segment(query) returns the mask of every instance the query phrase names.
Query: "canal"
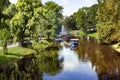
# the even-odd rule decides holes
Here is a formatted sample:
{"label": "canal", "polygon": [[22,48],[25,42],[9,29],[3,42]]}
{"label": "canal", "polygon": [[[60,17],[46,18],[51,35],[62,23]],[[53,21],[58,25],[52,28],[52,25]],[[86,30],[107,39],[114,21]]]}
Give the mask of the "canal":
{"label": "canal", "polygon": [[23,59],[16,63],[11,64],[5,67],[4,70],[0,70],[0,80],[120,80],[120,55],[112,49],[110,45],[102,45],[98,43],[95,39],[89,38],[81,38],[80,40],[80,44],[77,50],[71,50],[69,47],[61,46],[58,50],[50,49],[37,56],[34,56]]}

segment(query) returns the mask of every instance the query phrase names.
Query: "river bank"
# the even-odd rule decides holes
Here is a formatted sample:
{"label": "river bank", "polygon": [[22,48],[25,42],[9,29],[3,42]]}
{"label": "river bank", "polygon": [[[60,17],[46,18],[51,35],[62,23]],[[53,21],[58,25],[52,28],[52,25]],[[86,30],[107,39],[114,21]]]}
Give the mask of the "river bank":
{"label": "river bank", "polygon": [[[70,33],[76,36],[81,37],[87,36],[90,37],[94,38],[98,40],[99,38],[98,37],[98,33],[97,32],[93,33],[87,34],[82,31],[78,30],[73,30],[75,31],[71,31]],[[118,44],[113,44],[111,47],[116,51],[119,53],[120,53],[120,43],[116,43]]]}
{"label": "river bank", "polygon": [[34,54],[36,53],[36,51],[32,49],[19,47],[11,47],[13,48],[8,48],[8,54],[6,55],[3,54],[3,50],[0,50],[0,64],[5,64],[14,60],[18,60],[25,56],[25,55]]}
{"label": "river bank", "polygon": [[[51,74],[55,74],[56,72],[56,71],[59,67],[57,56],[58,56],[58,52],[57,52],[59,49],[58,45],[53,43],[54,42],[49,42],[48,41],[49,45],[44,43],[46,42],[42,41],[42,44],[41,42],[38,43],[33,45],[32,49],[27,48],[15,47],[11,49],[10,47],[8,50],[8,52],[12,54],[4,55],[3,56],[7,57],[2,61],[0,57],[0,62],[1,60],[3,64],[0,64],[0,80],[35,80],[37,79],[42,80],[42,76],[43,72],[50,72]],[[8,57],[8,56],[11,56],[9,60]],[[39,44],[41,43],[41,45]],[[50,71],[51,70],[53,71]]]}
{"label": "river bank", "polygon": [[[97,79],[103,80],[104,75],[105,77],[105,79],[115,78],[115,80],[120,76],[118,74],[117,76],[116,68],[119,72],[119,57],[113,49],[108,45],[103,45],[98,43],[96,39],[90,38],[89,39],[89,40],[85,37],[79,39],[81,43],[79,47],[78,45],[78,50],[72,50],[68,47],[64,47],[59,46],[59,42],[58,45],[56,42],[56,45],[51,43],[51,45],[49,46],[43,51],[36,55],[27,56],[15,62],[11,62],[11,64],[7,64],[1,68],[3,68],[2,70],[0,67],[0,80],[49,80],[60,80],[58,79],[65,80],[72,80],[72,79],[77,77],[78,80],[84,79],[85,80],[90,80],[88,79],[95,80],[99,80]],[[57,59],[61,57],[63,57],[62,60]],[[109,75],[110,72],[112,72],[113,73]],[[95,67],[95,66],[99,66],[100,67]],[[102,73],[107,72],[104,74]],[[67,76],[70,75],[72,76]],[[92,76],[91,74],[92,72]],[[117,68],[116,67],[117,65]],[[77,75],[79,76],[76,76]],[[87,75],[89,76],[86,76]]]}
{"label": "river bank", "polygon": [[112,48],[119,53],[120,53],[120,43],[119,43],[112,45]]}
{"label": "river bank", "polygon": [[8,54],[6,55],[3,54],[3,51],[4,50],[0,49],[0,65],[2,65],[3,63],[3,65],[12,61],[15,61],[19,60],[23,58],[27,55],[35,54],[33,55],[35,55],[39,53],[43,50],[48,49],[46,48],[52,45],[52,42],[49,42],[45,40],[41,40],[43,41],[39,41],[38,43],[33,43],[30,48],[30,46],[27,48],[25,48],[17,46],[8,48]]}

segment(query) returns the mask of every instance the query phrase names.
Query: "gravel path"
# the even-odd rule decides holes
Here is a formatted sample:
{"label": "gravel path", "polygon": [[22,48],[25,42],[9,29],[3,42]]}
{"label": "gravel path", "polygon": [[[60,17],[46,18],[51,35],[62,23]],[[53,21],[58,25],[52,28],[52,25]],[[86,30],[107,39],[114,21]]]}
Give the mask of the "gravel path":
{"label": "gravel path", "polygon": [[[18,46],[18,43],[13,43],[13,44],[6,46],[9,48]],[[2,48],[3,47],[0,47],[0,51]]]}

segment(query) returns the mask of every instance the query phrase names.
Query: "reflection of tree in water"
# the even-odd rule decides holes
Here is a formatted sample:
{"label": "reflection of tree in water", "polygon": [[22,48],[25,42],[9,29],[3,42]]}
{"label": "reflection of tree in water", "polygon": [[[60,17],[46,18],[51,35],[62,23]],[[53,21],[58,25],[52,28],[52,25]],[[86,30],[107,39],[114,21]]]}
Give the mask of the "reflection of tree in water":
{"label": "reflection of tree in water", "polygon": [[54,75],[60,70],[60,67],[57,57],[58,54],[56,50],[56,52],[50,51],[49,53],[47,52],[42,55],[39,56],[37,62],[39,63],[39,67],[42,72],[48,73]]}
{"label": "reflection of tree in water", "polygon": [[17,62],[16,62],[9,64],[5,65],[2,70],[4,70],[0,72],[0,80],[39,80],[37,79],[42,80],[41,75],[42,77],[42,74],[39,70],[38,64],[37,64],[35,60],[37,58],[33,55],[29,55],[31,56],[27,56],[23,58]]}
{"label": "reflection of tree in water", "polygon": [[92,66],[96,68],[96,71],[98,75],[99,79],[100,80],[119,80],[120,78],[120,74],[119,76],[120,72],[120,65],[119,61],[120,63],[120,58],[114,50],[112,50],[112,48],[108,45],[101,45],[97,43],[93,40],[89,40],[89,42],[85,40],[80,42],[82,42],[81,46],[80,44],[80,49],[78,50],[79,56],[82,60],[83,61],[85,61],[90,60],[92,64]]}
{"label": "reflection of tree in water", "polygon": [[99,78],[99,80],[120,80],[120,75],[116,74],[103,73],[99,73],[101,74],[98,74]]}
{"label": "reflection of tree in water", "polygon": [[0,69],[0,80],[42,80],[42,76],[43,72],[46,72],[52,74],[56,74],[58,71],[60,67],[59,68],[59,64],[57,58],[57,54],[53,52],[45,52],[47,53],[42,53],[39,55],[38,55],[37,59],[34,55],[30,56],[26,56],[26,57],[22,59],[17,62],[16,62],[9,64],[6,65],[1,68]]}

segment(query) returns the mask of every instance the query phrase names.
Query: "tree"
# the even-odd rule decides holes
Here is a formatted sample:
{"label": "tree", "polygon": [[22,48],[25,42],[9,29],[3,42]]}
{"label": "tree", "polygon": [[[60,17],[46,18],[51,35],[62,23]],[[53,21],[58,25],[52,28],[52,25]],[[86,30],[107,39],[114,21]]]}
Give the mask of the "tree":
{"label": "tree", "polygon": [[6,28],[4,29],[0,29],[0,35],[1,33],[0,38],[0,44],[3,48],[3,53],[6,54],[8,53],[7,46],[8,43],[11,36],[10,34],[10,30],[9,32]]}
{"label": "tree", "polygon": [[[47,35],[47,39],[51,38],[49,37],[52,36],[56,33],[57,26],[56,21],[57,17],[56,19],[56,14],[53,10],[49,10],[42,7],[38,7],[40,8],[36,8],[35,12],[33,18],[34,16],[34,19],[39,21],[40,22],[35,22],[35,25],[39,27],[39,29],[37,28],[38,35],[40,32],[42,34],[46,34]],[[44,33],[43,32],[44,30]]]}
{"label": "tree", "polygon": [[69,28],[73,30],[79,29],[76,27],[76,20],[74,16],[74,15],[69,16],[71,17],[66,17],[64,20],[64,26]]}
{"label": "tree", "polygon": [[0,3],[0,29],[3,28],[2,23],[3,19],[6,17],[3,13],[4,9],[8,7],[10,4],[9,0],[1,0]]}
{"label": "tree", "polygon": [[29,28],[34,26],[30,26],[29,27],[29,23],[32,18],[32,17],[34,13],[34,9],[38,7],[42,6],[41,1],[39,0],[18,0],[18,1],[16,5],[17,11],[18,11],[15,15],[11,20],[10,22],[11,24],[11,28],[12,32],[16,37],[17,35],[17,37],[19,41],[19,45],[23,47],[24,45],[23,46],[24,42],[24,39],[26,31],[29,31],[31,29]]}
{"label": "tree", "polygon": [[99,21],[98,23],[98,27],[99,39],[102,43],[115,43],[120,41],[120,38],[118,36],[120,35],[119,31],[120,33],[120,20],[119,22],[120,18],[120,1],[118,0],[108,0],[110,1],[104,0],[98,0],[99,4],[99,6],[98,17],[97,17]]}
{"label": "tree", "polygon": [[[7,46],[11,37],[10,28],[9,22],[12,17],[13,16],[15,11],[17,11],[15,9],[15,5],[10,4],[9,1],[10,0],[4,0],[0,1],[0,35],[1,33],[0,38],[0,44],[3,48],[4,55],[5,54],[7,54],[8,53]],[[12,14],[9,13],[13,12],[12,13]]]}
{"label": "tree", "polygon": [[95,32],[96,30],[96,25],[98,21],[96,18],[98,9],[98,4],[95,4],[91,6],[87,12],[86,19],[86,23],[88,23],[84,26],[86,26],[86,30],[88,30],[85,32]]}
{"label": "tree", "polygon": [[78,10],[79,11],[75,13],[76,21],[76,27],[77,25],[78,29],[82,29],[85,30],[84,27],[85,29],[84,25],[86,20],[86,16],[84,15],[86,15],[85,10],[86,12],[86,8],[82,8]]}
{"label": "tree", "polygon": [[46,2],[44,7],[49,10],[50,10],[54,11],[56,15],[56,19],[55,23],[57,28],[56,28],[55,32],[58,33],[61,29],[61,28],[63,21],[63,17],[62,13],[63,7],[59,5],[52,1],[47,1],[49,2]]}
{"label": "tree", "polygon": [[[60,6],[57,4],[51,1],[48,1],[44,6],[35,8],[34,11],[33,16],[29,22],[28,26],[30,27],[30,25],[32,30],[34,30],[30,32],[33,33],[35,38],[36,42],[38,42],[38,36],[39,34],[43,35],[47,35],[47,39],[49,40],[51,36],[52,39],[58,32],[58,31],[60,28],[62,24],[62,17],[63,19],[62,14],[62,8],[63,10],[62,6]],[[36,33],[33,32],[37,31],[36,32]]]}
{"label": "tree", "polygon": [[80,29],[82,29],[85,33],[92,32],[96,31],[96,26],[97,22],[96,15],[97,17],[98,6],[99,5],[95,4],[90,7],[84,7],[80,9],[74,14],[76,19],[76,26]]}
{"label": "tree", "polygon": [[23,41],[26,28],[24,27],[25,25],[24,17],[22,13],[18,12],[20,13],[18,13],[12,18],[10,22],[11,26],[11,30],[13,35],[16,36],[17,36],[17,37],[19,41],[19,45],[22,46],[23,46]]}

